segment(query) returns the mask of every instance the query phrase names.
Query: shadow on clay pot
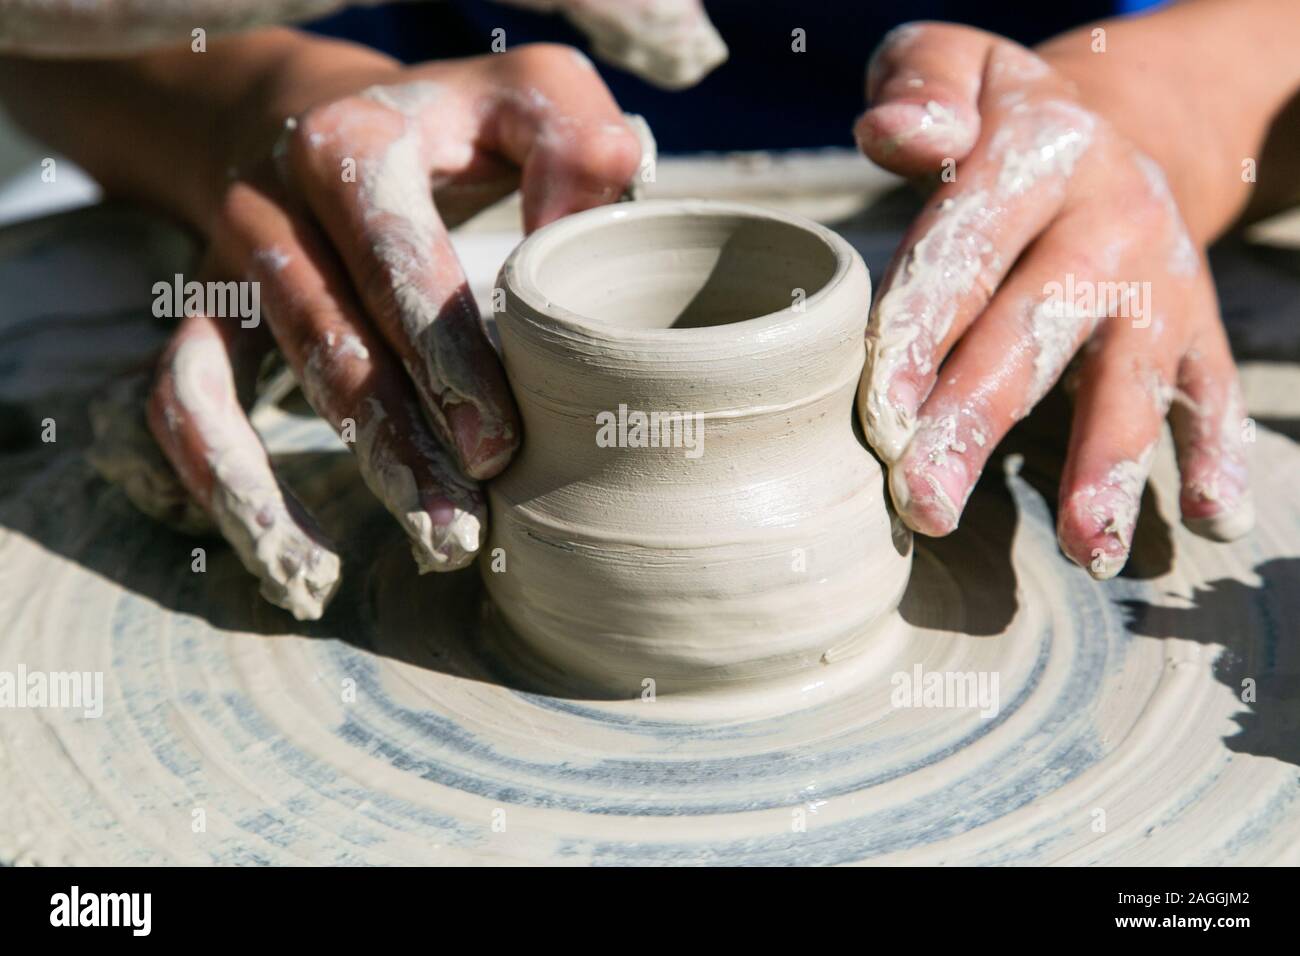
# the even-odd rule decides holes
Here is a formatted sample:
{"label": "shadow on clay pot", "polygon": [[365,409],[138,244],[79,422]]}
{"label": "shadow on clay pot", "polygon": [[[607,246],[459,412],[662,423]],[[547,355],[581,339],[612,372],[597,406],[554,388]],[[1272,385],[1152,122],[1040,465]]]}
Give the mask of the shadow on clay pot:
{"label": "shadow on clay pot", "polygon": [[[705,328],[731,324],[781,311],[790,306],[789,283],[773,281],[771,276],[754,277],[754,248],[762,248],[767,237],[765,223],[739,223],[722,243],[716,260],[692,297],[673,316],[668,327],[675,329]],[[831,280],[834,270],[833,262],[809,255],[801,280],[814,292]]]}

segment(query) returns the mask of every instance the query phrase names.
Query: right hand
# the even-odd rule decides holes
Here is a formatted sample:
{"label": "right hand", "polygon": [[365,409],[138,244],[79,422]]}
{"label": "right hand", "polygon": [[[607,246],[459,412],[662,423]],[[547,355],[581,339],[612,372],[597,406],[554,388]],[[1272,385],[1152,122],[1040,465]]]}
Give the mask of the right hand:
{"label": "right hand", "polygon": [[[1204,250],[1193,238],[1161,166],[1124,133],[1120,104],[1090,95],[1047,60],[1008,40],[967,26],[911,24],[892,32],[873,59],[868,82],[871,105],[855,129],[864,152],[879,165],[910,177],[947,172],[913,224],[880,287],[868,329],[869,362],[859,399],[866,436],[888,467],[890,491],[901,518],[920,534],[951,534],[996,445],[1037,405],[1079,354],[1069,446],[1059,492],[1058,537],[1064,554],[1099,579],[1115,575],[1128,560],[1144,486],[1166,415],[1171,419],[1182,481],[1180,507],[1188,529],[1218,541],[1240,536],[1253,524],[1240,391]],[[1093,70],[1108,71],[1112,63],[1093,56]]]}

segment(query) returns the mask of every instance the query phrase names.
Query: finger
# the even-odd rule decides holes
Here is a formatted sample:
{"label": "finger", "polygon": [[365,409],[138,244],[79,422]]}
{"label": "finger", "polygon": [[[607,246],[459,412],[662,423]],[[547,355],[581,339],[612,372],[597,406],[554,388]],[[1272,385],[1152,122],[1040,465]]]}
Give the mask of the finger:
{"label": "finger", "polygon": [[249,276],[260,283],[269,327],[313,408],[337,430],[356,454],[363,481],[402,526],[421,572],[466,567],[478,551],[486,524],[486,505],[476,486],[458,474],[454,462],[437,444],[420,414],[418,399],[401,366],[378,333],[362,317],[336,261],[315,229],[266,197],[249,190],[230,236],[245,252]]}
{"label": "finger", "polygon": [[[364,307],[414,383],[424,413],[437,438],[452,452],[465,475],[486,479],[503,469],[519,443],[518,417],[499,363],[486,337],[465,276],[431,196],[430,170],[435,161],[454,165],[455,156],[434,157],[419,118],[444,92],[432,84],[414,84],[372,94],[383,102],[356,99],[337,103],[305,120],[290,141],[289,161],[306,199],[342,257]],[[353,162],[356,180],[339,174]],[[463,164],[468,165],[468,140]]]}
{"label": "finger", "polygon": [[336,552],[291,494],[277,482],[265,452],[238,399],[231,355],[239,349],[236,339],[244,330],[198,315],[185,318],[160,359],[159,374],[149,406],[150,426],[164,453],[194,497],[207,512],[248,571],[260,579],[262,596],[302,620],[319,619],[340,582],[340,561]]}
{"label": "finger", "polygon": [[961,182],[940,188],[909,230],[887,274],[869,320],[867,334],[868,362],[859,395],[859,408],[868,439],[887,464],[896,460],[910,440],[916,415],[946,354],[990,301],[992,294],[1025,248],[1064,207],[1064,184],[1078,156],[1087,149],[1091,134],[1089,117],[1065,103],[1049,103],[1036,111],[1028,125],[1008,122],[991,143],[981,143],[968,160]]}
{"label": "finger", "polygon": [[523,171],[521,186],[525,232],[530,232],[562,216],[614,201],[623,193],[636,173],[642,157],[642,144],[600,78],[581,63],[567,47],[535,45],[517,50],[511,58],[494,58],[495,73],[491,91],[485,97],[484,146],[514,161]]}
{"label": "finger", "polygon": [[867,98],[870,105],[855,124],[854,135],[862,151],[878,165],[904,176],[913,177],[939,171],[945,159],[963,160],[975,145],[980,131],[979,95],[985,64],[990,49],[996,38],[982,31],[957,25],[937,23],[909,23],[891,30],[873,54],[868,68]]}
{"label": "finger", "polygon": [[1203,289],[1206,315],[1213,315],[1180,363],[1177,382],[1178,392],[1170,415],[1181,477],[1180,507],[1184,525],[1201,536],[1218,541],[1229,541],[1245,535],[1253,526],[1255,511],[1250,491],[1247,456],[1246,412],[1229,346],[1218,316],[1212,288]]}
{"label": "finger", "polygon": [[[1086,351],[1079,377],[1069,447],[1061,478],[1058,539],[1065,554],[1100,580],[1115,576],[1127,562],[1143,491],[1154,452],[1172,396],[1180,348],[1162,317],[1159,303],[1152,322],[1115,320],[1104,324]],[[1156,288],[1152,298],[1171,295],[1172,284]],[[1170,312],[1183,308],[1182,302],[1170,302]]]}
{"label": "finger", "polygon": [[1067,216],[1036,241],[965,336],[957,343],[919,413],[916,430],[904,452],[890,469],[890,492],[901,517],[913,529],[929,535],[943,535],[955,530],[966,502],[992,452],[1014,424],[1026,416],[1058,380],[1067,363],[1105,316],[1141,314],[1141,297],[1130,303],[1130,283],[1117,282],[1115,253],[1095,253],[1079,246],[1080,223]]}

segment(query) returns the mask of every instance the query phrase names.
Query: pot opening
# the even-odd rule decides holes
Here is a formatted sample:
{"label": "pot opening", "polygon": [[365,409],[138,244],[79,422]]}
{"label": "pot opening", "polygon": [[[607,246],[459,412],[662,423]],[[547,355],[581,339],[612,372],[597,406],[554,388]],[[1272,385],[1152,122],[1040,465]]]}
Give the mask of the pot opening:
{"label": "pot opening", "polygon": [[547,300],[595,323],[634,329],[680,329],[727,325],[793,308],[822,290],[837,273],[837,252],[818,234],[786,221],[729,213],[683,212],[656,216],[637,216],[608,220],[594,228],[563,238],[538,258],[533,275],[537,288]]}

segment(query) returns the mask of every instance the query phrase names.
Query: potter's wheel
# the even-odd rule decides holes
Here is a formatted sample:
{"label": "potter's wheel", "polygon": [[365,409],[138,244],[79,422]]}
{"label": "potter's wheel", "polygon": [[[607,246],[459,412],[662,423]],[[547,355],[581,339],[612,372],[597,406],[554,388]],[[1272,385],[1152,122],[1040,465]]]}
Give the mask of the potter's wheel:
{"label": "potter's wheel", "polygon": [[[317,424],[270,410],[260,421],[330,530],[347,542],[350,576],[330,618],[305,630],[262,602],[226,548],[213,544],[205,576],[189,571],[191,540],[141,520],[68,449],[30,477],[29,493],[5,503],[0,551],[4,659],[39,669],[105,670],[107,703],[99,720],[46,710],[8,710],[0,723],[0,859],[110,863],[791,862],[1294,862],[1300,855],[1300,761],[1293,644],[1299,571],[1278,531],[1300,527],[1300,452],[1282,437],[1264,433],[1260,448],[1277,466],[1260,476],[1261,534],[1232,548],[1213,545],[1148,519],[1138,574],[1159,572],[1170,540],[1181,558],[1180,572],[1097,584],[1059,557],[1035,476],[1034,446],[983,485],[961,538],[919,547],[913,581],[899,621],[866,659],[813,675],[783,698],[784,715],[764,716],[753,701],[588,701],[529,689],[538,676],[514,668],[483,621],[474,573],[418,579],[392,522],[366,503],[347,458]],[[972,710],[892,707],[890,675],[919,665],[926,671],[997,672],[1001,708],[989,719]],[[1244,676],[1257,679],[1259,700],[1248,708],[1234,697]],[[1171,463],[1165,456],[1155,499],[1167,503]],[[203,810],[206,832],[191,832],[194,811]]]}
{"label": "potter's wheel", "polygon": [[[398,530],[363,493],[349,459],[319,423],[268,407],[258,421],[306,501],[345,549],[345,586],[326,621],[304,627],[262,601],[227,547],[209,541],[206,573],[190,571],[192,540],[143,520],[83,462],[85,381],[72,354],[79,345],[105,365],[108,322],[139,352],[159,339],[147,321],[115,314],[95,289],[103,314],[81,317],[75,301],[32,322],[2,330],[23,345],[0,400],[35,422],[48,413],[61,422],[57,445],[7,445],[0,475],[0,669],[105,671],[104,716],[40,709],[0,710],[0,863],[890,862],[895,863],[1260,863],[1300,861],[1300,560],[1298,552],[1300,449],[1261,426],[1254,473],[1261,526],[1253,537],[1226,547],[1192,537],[1175,522],[1172,455],[1161,449],[1128,576],[1098,584],[1058,555],[1050,521],[1055,445],[1027,428],[978,489],[959,535],[921,544],[902,613],[869,654],[777,691],[703,700],[599,701],[577,698],[551,675],[519,664],[483,612],[475,573],[417,578]],[[893,707],[891,677],[921,670],[998,674],[999,711]],[[1240,701],[1245,678],[1254,681],[1255,700]]]}

